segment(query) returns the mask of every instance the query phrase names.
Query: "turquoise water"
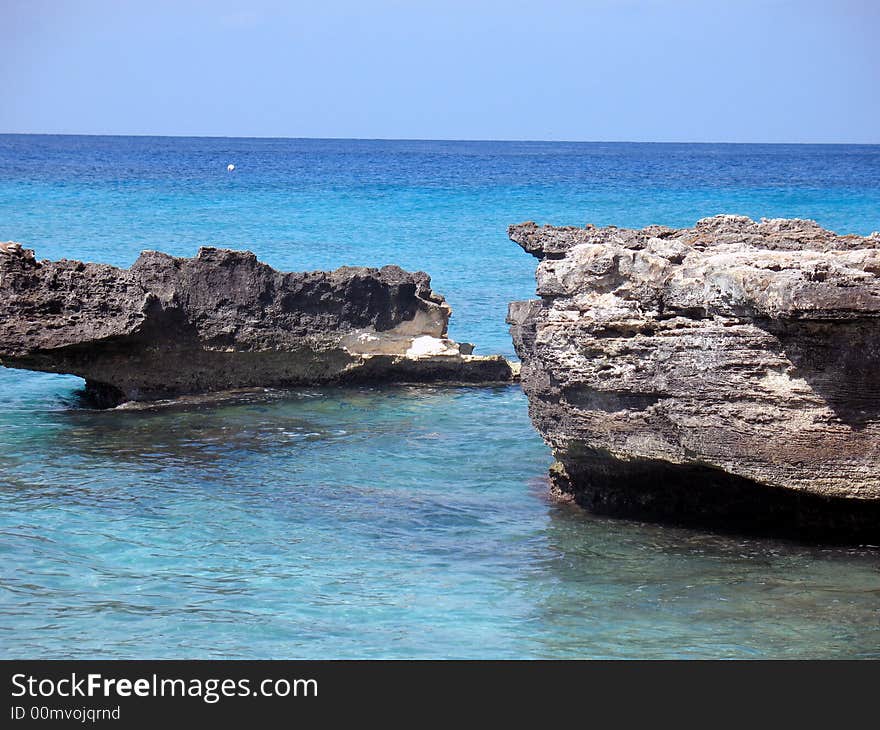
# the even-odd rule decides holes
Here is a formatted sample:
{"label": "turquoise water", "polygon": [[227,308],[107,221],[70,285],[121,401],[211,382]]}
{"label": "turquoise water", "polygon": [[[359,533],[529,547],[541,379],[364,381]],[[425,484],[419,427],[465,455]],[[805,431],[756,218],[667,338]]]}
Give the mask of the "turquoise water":
{"label": "turquoise water", "polygon": [[[596,518],[547,500],[545,474],[551,457],[530,424],[519,388],[401,388],[273,392],[213,405],[102,412],[81,408],[75,379],[0,370],[0,648],[4,657],[708,657],[880,657],[880,555],[873,547],[823,548]],[[275,267],[293,269],[395,263],[428,271],[453,306],[452,336],[477,343],[479,352],[513,353],[503,320],[507,301],[532,295],[535,262],[505,238],[506,225],[528,219],[561,224],[686,225],[715,212],[811,217],[841,233],[880,230],[880,147],[406,142],[0,136],[0,240],[19,240],[43,258],[77,258],[129,265],[144,247],[190,256],[203,244],[249,248]]]}

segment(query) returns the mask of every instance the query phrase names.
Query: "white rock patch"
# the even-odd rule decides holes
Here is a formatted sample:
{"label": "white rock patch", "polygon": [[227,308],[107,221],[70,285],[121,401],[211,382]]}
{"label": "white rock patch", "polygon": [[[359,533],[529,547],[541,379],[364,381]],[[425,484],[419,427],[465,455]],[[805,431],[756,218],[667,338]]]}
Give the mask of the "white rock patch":
{"label": "white rock patch", "polygon": [[437,338],[429,335],[414,338],[410,347],[405,353],[406,357],[415,358],[431,356],[459,356],[460,352],[458,344],[446,339]]}

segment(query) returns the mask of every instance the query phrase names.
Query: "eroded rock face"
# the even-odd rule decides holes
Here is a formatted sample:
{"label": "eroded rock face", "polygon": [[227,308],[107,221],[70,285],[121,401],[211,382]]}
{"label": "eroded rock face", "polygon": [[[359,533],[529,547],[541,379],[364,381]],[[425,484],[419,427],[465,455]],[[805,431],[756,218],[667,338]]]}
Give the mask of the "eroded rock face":
{"label": "eroded rock face", "polygon": [[282,273],[258,261],[252,253],[204,248],[192,259],[174,257],[158,252],[144,252],[129,270],[75,261],[37,261],[31,251],[9,242],[0,246],[0,363],[8,367],[77,375],[86,379],[87,391],[102,405],[248,387],[281,387],[304,384],[359,382],[483,382],[512,380],[511,367],[502,356],[473,357],[472,347],[447,339],[447,324],[451,310],[442,297],[431,290],[429,277],[422,272],[410,273],[392,265],[378,269],[344,267],[332,272]]}
{"label": "eroded rock face", "polygon": [[558,458],[551,475],[556,491],[595,511],[609,513],[856,539],[880,534],[880,237],[840,236],[804,220],[753,221],[740,216],[719,216],[699,221],[693,229],[554,228],[527,223],[510,227],[509,237],[538,258],[537,291],[542,300],[512,303],[508,316],[534,423]]}

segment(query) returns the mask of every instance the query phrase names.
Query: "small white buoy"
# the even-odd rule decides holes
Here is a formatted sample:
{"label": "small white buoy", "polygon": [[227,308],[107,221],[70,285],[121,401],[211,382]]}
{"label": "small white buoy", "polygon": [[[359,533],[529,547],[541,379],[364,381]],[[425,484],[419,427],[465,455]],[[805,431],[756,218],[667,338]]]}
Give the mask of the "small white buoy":
{"label": "small white buoy", "polygon": [[227,165],[227,170],[228,172],[232,172],[235,168],[235,165],[230,163],[230,164]]}

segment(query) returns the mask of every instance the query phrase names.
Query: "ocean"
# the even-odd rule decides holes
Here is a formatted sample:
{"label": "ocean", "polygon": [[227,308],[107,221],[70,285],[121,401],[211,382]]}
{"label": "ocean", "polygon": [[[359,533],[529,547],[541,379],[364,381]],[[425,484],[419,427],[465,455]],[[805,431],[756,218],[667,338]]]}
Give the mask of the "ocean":
{"label": "ocean", "polygon": [[[526,401],[518,387],[400,387],[272,391],[229,402],[131,411],[94,411],[82,406],[77,378],[0,369],[0,654],[5,658],[469,658],[880,657],[880,550],[872,546],[823,547],[595,517],[546,498],[549,451],[529,423]],[[880,228],[880,146],[398,141],[0,135],[0,240],[17,240],[43,258],[72,258],[129,266],[145,248],[192,256],[201,244],[248,249],[278,269],[303,270],[393,263],[427,272],[453,308],[450,335],[477,345],[476,352],[514,355],[504,320],[508,301],[533,297],[535,261],[506,238],[506,225],[529,220],[560,225],[685,226],[714,213],[811,218],[837,232],[867,234]]]}

